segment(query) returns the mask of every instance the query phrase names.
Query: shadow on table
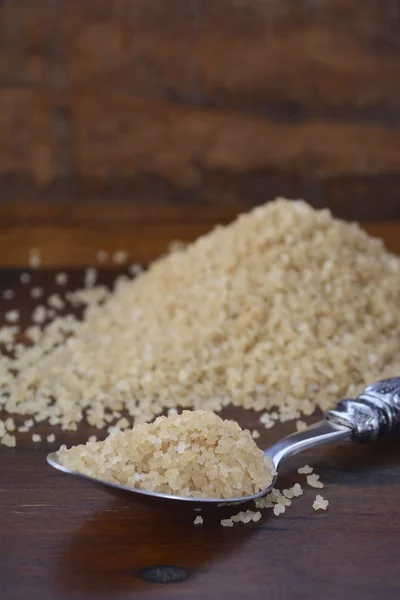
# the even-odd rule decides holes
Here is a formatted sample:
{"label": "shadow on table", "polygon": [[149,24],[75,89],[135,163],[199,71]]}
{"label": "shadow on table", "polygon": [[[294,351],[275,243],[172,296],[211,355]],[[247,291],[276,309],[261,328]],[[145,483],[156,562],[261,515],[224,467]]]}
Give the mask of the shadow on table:
{"label": "shadow on table", "polygon": [[[220,520],[237,512],[240,508],[204,510],[200,513],[181,509],[159,510],[148,508],[135,503],[127,505],[126,501],[114,500],[111,504],[87,520],[71,537],[60,558],[55,583],[60,592],[67,597],[75,592],[84,592],[89,596],[115,598],[116,593],[131,590],[163,588],[159,584],[184,582],[212,568],[213,563],[235,552],[239,546],[246,542],[257,527],[257,524],[238,525],[232,529],[220,526]],[[204,517],[204,525],[194,526],[193,520],[199,513]]]}
{"label": "shadow on table", "polygon": [[[361,443],[353,442],[327,448],[321,450],[320,454],[311,464],[315,467],[317,472],[329,470],[330,474],[329,478],[331,482],[343,482],[344,478],[353,476],[354,480],[357,485],[362,485],[363,481],[367,484],[371,477],[375,478],[380,476],[384,479],[389,472],[394,473],[397,478],[399,477],[400,455],[400,437],[390,437],[367,443]],[[363,471],[364,475],[360,476]]]}

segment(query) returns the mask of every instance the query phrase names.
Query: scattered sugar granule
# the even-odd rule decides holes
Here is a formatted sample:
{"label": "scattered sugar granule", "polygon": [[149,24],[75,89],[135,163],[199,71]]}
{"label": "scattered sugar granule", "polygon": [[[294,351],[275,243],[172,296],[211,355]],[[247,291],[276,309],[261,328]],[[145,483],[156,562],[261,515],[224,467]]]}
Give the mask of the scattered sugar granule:
{"label": "scattered sugar granule", "polygon": [[308,465],[306,465],[298,469],[298,473],[301,474],[310,474],[313,472],[313,468]]}
{"label": "scattered sugar granule", "polygon": [[16,437],[7,433],[4,435],[3,435],[0,441],[0,443],[1,443],[6,446],[12,448],[12,447],[16,447]]}
{"label": "scattered sugar granule", "polygon": [[[116,436],[117,434],[121,432],[120,428],[116,425],[115,425],[107,428],[107,433],[111,436]],[[106,415],[106,419],[107,421],[107,417],[110,416],[111,418],[112,419],[111,415],[110,415]]]}
{"label": "scattered sugar granule", "polygon": [[28,428],[24,426],[19,426],[17,429],[18,432],[23,433],[27,432],[28,430]]}
{"label": "scattered sugar granule", "polygon": [[302,495],[303,494],[303,490],[300,484],[299,483],[295,483],[293,487],[291,489],[292,492],[294,497],[298,497]]}
{"label": "scattered sugar granule", "polygon": [[15,431],[16,427],[14,421],[12,417],[8,417],[5,421],[5,427],[8,432],[12,432]]}
{"label": "scattered sugar granule", "polygon": [[290,499],[282,494],[280,490],[274,489],[271,496],[272,501],[284,506],[287,507],[291,505],[291,499]]}
{"label": "scattered sugar granule", "polygon": [[264,425],[266,429],[272,428],[275,424],[275,420],[270,413],[266,412],[259,418],[260,422]]}
{"label": "scattered sugar granule", "polygon": [[18,310],[11,310],[7,312],[6,311],[5,318],[6,320],[11,323],[14,323],[18,321],[20,315]]}
{"label": "scattered sugar granule", "polygon": [[70,303],[74,306],[78,306],[84,304],[89,306],[93,306],[101,304],[104,300],[110,296],[110,291],[104,286],[98,286],[93,288],[77,290],[73,292],[67,292],[66,297]]}
{"label": "scattered sugar granule", "polygon": [[231,519],[233,523],[238,522],[242,520],[242,514],[244,514],[243,511],[240,511],[240,512],[232,516]]}
{"label": "scattered sugar granule", "polygon": [[15,326],[4,326],[0,328],[0,343],[5,344],[14,342],[15,335],[17,335],[19,328]]}
{"label": "scattered sugar granule", "polygon": [[61,297],[57,294],[53,294],[47,299],[48,305],[57,310],[62,310],[65,306],[65,304]]}
{"label": "scattered sugar granule", "polygon": [[121,274],[115,279],[114,284],[114,290],[117,292],[121,290],[126,289],[127,285],[132,283],[128,276],[123,274]]}
{"label": "scattered sugar granule", "polygon": [[170,254],[184,251],[188,244],[185,242],[181,240],[173,240],[169,245],[167,249],[167,253]]}
{"label": "scattered sugar granule", "polygon": [[3,291],[2,294],[3,299],[4,299],[8,300],[13,298],[15,294],[14,290],[11,289],[7,289]]}
{"label": "scattered sugar granule", "polygon": [[174,414],[178,414],[178,410],[175,408],[172,408],[168,409],[167,413],[169,416]]}
{"label": "scattered sugar granule", "polygon": [[296,410],[290,405],[283,404],[283,405],[279,407],[279,421],[283,423],[297,419],[300,415],[300,411]]}
{"label": "scattered sugar granule", "polygon": [[130,427],[130,424],[127,418],[125,416],[118,421],[117,426],[118,426],[121,431]]}
{"label": "scattered sugar granule", "polygon": [[246,524],[250,522],[257,513],[251,510],[246,510],[248,511],[241,511],[235,515],[231,517],[232,522],[242,522]]}
{"label": "scattered sugar granule", "polygon": [[261,498],[259,498],[254,501],[255,506],[259,509],[272,508],[274,505],[274,504],[269,496],[269,494]]}
{"label": "scattered sugar granule", "polygon": [[222,519],[221,521],[221,525],[224,527],[233,527],[233,522],[231,518],[227,518],[229,519]]}
{"label": "scattered sugar granule", "polygon": [[256,430],[253,430],[251,435],[252,435],[253,440],[254,439],[258,439],[260,437],[260,433]]}
{"label": "scattered sugar granule", "polygon": [[107,262],[109,258],[109,254],[107,251],[103,250],[98,250],[96,253],[96,258],[97,262],[102,263],[103,263]]}
{"label": "scattered sugar granule", "polygon": [[25,330],[25,334],[32,342],[37,343],[39,340],[42,334],[41,328],[36,325],[34,325],[29,327]]}
{"label": "scattered sugar granule", "polygon": [[274,505],[273,511],[275,516],[279,516],[279,515],[284,513],[286,509],[286,507],[282,504],[277,503],[277,504]]}
{"label": "scattered sugar granule", "polygon": [[30,296],[35,299],[36,299],[40,298],[43,294],[43,289],[40,287],[35,287],[30,290]]}
{"label": "scattered sugar granule", "polygon": [[328,500],[323,498],[321,495],[317,495],[315,500],[314,501],[312,506],[314,510],[326,510],[329,504]]}
{"label": "scattered sugar granule", "polygon": [[24,427],[28,429],[29,429],[34,426],[34,421],[33,419],[29,419],[24,422]]}
{"label": "scattered sugar granule", "polygon": [[262,516],[260,511],[258,511],[254,513],[252,518],[253,522],[258,522],[261,518]]}
{"label": "scattered sugar granule", "polygon": [[125,263],[128,259],[128,253],[124,250],[119,250],[113,253],[113,262],[117,264],[121,264]]}
{"label": "scattered sugar granule", "polygon": [[296,427],[297,431],[302,431],[306,429],[307,428],[307,424],[303,421],[302,420],[298,420],[296,423]]}
{"label": "scattered sugar granule", "polygon": [[32,441],[35,443],[41,442],[42,438],[40,434],[33,434],[32,437]]}
{"label": "scattered sugar granule", "polygon": [[267,497],[268,497],[274,502],[278,502],[280,497],[281,497],[281,493],[279,489],[273,488]]}
{"label": "scattered sugar granule", "polygon": [[93,268],[94,267],[90,267],[85,270],[84,279],[84,287],[87,289],[93,288],[95,286],[97,279],[98,274],[97,269]]}
{"label": "scattered sugar granule", "polygon": [[26,284],[30,283],[31,279],[31,274],[27,272],[25,272],[20,275],[20,279],[21,283]]}
{"label": "scattered sugar granule", "polygon": [[56,438],[55,439],[55,434],[48,434],[46,438],[49,443],[53,443],[54,442]]}
{"label": "scattered sugar granule", "polygon": [[255,513],[254,511],[250,510],[244,512],[242,512],[241,521],[241,522],[246,524],[250,522],[252,520]]}
{"label": "scattered sugar granule", "polygon": [[136,263],[133,263],[129,268],[129,274],[134,277],[138,276],[143,270],[143,268],[140,264]]}
{"label": "scattered sugar granule", "polygon": [[282,492],[283,496],[287,498],[288,499],[292,499],[294,495],[293,490],[294,489],[283,489]]}
{"label": "scattered sugar granule", "polygon": [[93,435],[88,438],[88,442],[93,443],[97,442],[97,436],[95,435]]}
{"label": "scattered sugar granule", "polygon": [[37,268],[39,267],[41,263],[41,259],[40,252],[37,248],[34,248],[30,250],[29,255],[29,265],[33,268]]}
{"label": "scattered sugar granule", "polygon": [[58,272],[55,277],[55,283],[58,285],[64,285],[67,283],[68,279],[68,274],[64,272]]}
{"label": "scattered sugar granule", "polygon": [[47,311],[46,307],[42,305],[38,305],[35,309],[32,314],[32,321],[37,324],[41,324],[46,320],[47,316]]}
{"label": "scattered sugar granule", "polygon": [[201,517],[200,515],[196,517],[194,521],[194,524],[197,525],[203,524],[203,517]]}
{"label": "scattered sugar granule", "polygon": [[317,488],[323,488],[324,486],[324,484],[320,481],[319,480],[320,476],[316,474],[312,474],[307,476],[307,483],[310,487]]}

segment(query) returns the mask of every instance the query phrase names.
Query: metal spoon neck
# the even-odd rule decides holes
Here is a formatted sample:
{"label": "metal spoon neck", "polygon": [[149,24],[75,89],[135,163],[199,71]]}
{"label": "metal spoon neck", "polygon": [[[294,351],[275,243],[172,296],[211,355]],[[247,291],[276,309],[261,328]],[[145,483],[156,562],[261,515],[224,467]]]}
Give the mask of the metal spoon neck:
{"label": "metal spoon neck", "polygon": [[310,448],[335,441],[346,440],[351,438],[351,428],[336,425],[326,420],[323,420],[303,430],[290,435],[280,440],[275,444],[264,451],[264,455],[270,458],[276,470],[281,462],[298,453]]}

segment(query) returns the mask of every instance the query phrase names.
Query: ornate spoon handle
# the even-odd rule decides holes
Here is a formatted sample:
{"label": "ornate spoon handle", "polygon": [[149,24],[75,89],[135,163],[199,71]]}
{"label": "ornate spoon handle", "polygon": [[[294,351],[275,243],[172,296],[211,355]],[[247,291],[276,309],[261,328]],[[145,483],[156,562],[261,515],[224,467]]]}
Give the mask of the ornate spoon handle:
{"label": "ornate spoon handle", "polygon": [[400,434],[400,377],[396,377],[377,382],[369,386],[356,399],[342,399],[336,407],[326,413],[326,419],[335,425],[348,427],[352,432],[352,438],[357,441],[370,441],[381,435]]}

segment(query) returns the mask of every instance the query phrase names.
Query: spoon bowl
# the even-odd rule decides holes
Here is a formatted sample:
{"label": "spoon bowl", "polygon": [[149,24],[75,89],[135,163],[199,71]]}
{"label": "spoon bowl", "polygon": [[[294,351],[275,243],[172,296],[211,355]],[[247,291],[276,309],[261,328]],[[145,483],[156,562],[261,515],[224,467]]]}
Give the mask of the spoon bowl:
{"label": "spoon bowl", "polygon": [[56,453],[52,453],[47,456],[47,462],[54,468],[64,473],[78,477],[115,495],[130,495],[147,503],[153,502],[162,503],[173,501],[181,507],[185,505],[195,509],[210,507],[223,507],[248,503],[264,496],[272,490],[276,482],[278,471],[285,460],[302,451],[323,444],[341,441],[371,441],[380,435],[399,434],[400,430],[400,377],[382,381],[367,387],[362,394],[355,399],[342,399],[333,410],[326,412],[325,419],[299,432],[289,435],[264,451],[264,455],[270,458],[275,471],[271,484],[257,494],[226,499],[222,498],[207,498],[179,496],[143,490],[101,480],[72,470],[60,464]]}

